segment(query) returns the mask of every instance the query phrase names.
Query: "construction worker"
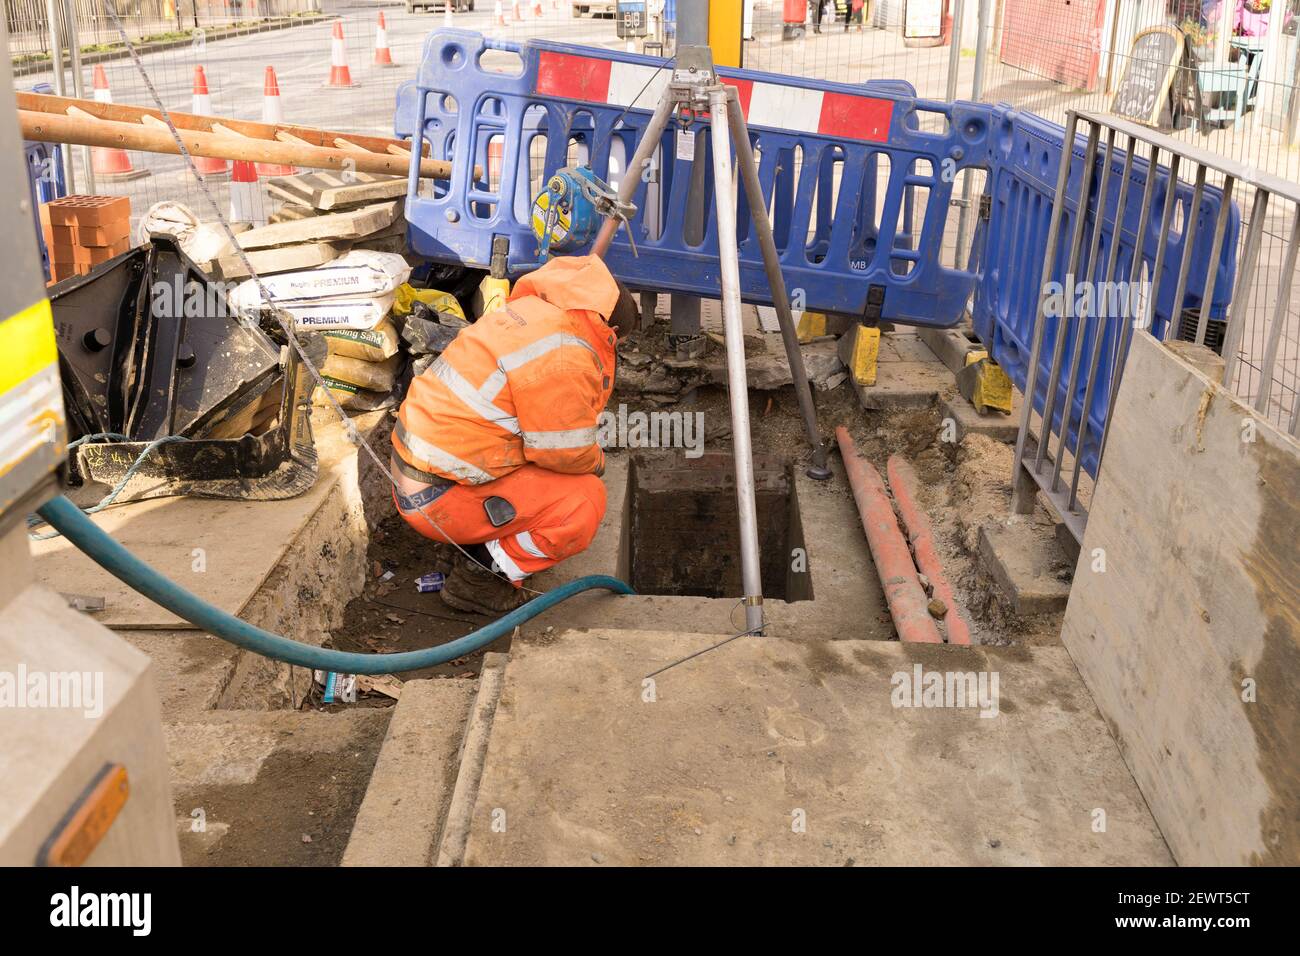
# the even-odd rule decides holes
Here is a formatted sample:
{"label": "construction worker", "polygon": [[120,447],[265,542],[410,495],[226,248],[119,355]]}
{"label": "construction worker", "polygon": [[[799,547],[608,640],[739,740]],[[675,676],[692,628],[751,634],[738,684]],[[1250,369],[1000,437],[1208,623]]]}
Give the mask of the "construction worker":
{"label": "construction worker", "polygon": [[605,513],[604,452],[597,441],[598,421],[614,386],[616,337],[635,328],[638,314],[632,297],[597,256],[559,257],[517,281],[504,306],[461,331],[429,369],[412,381],[392,436],[396,505],[407,522],[423,536],[459,545],[469,556],[459,553],[441,592],[445,603],[459,610],[500,614],[523,602],[522,580],[588,548]]}

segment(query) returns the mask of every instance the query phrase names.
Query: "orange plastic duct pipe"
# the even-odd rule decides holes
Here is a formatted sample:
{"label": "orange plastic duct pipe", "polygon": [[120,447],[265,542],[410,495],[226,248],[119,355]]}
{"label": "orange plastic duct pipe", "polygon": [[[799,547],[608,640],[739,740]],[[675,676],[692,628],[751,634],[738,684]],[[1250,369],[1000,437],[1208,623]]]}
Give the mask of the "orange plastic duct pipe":
{"label": "orange plastic duct pipe", "polygon": [[904,532],[908,535],[917,568],[930,580],[934,596],[943,601],[947,608],[944,621],[949,644],[971,645],[970,629],[959,610],[954,591],[945,573],[934,543],[932,528],[927,515],[919,506],[917,495],[918,481],[915,471],[909,463],[898,455],[892,455],[887,462],[887,474],[894,501],[897,505]]}
{"label": "orange plastic duct pipe", "polygon": [[929,613],[927,597],[921,585],[907,542],[899,528],[888,493],[879,472],[859,455],[847,430],[842,425],[836,429],[836,436],[870,549],[895,627],[902,642],[943,643],[935,622]]}

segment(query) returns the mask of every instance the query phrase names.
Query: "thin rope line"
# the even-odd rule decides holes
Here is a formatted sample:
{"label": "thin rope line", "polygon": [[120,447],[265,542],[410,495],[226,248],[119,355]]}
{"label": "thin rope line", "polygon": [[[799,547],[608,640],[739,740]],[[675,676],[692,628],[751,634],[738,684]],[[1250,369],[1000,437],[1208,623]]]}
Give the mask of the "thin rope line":
{"label": "thin rope line", "polygon": [[[291,318],[283,308],[278,307],[266,288],[202,177],[198,174],[195,162],[173,122],[119,16],[114,0],[106,0],[106,8],[121,39],[188,166],[199,185],[201,192],[221,226],[241,263],[255,283],[262,300],[276,319],[290,344],[343,424],[348,440],[364,450],[387,478],[395,491],[399,491],[398,482],[389,465],[385,464],[349,417],[324,382],[320,373],[308,357],[296,335]],[[458,543],[450,539],[432,518],[420,509],[419,514],[440,535],[470,561],[514,587],[507,576],[483,564]],[[417,162],[423,147],[422,141],[412,160]],[[544,593],[521,585],[520,589],[535,594]]]}

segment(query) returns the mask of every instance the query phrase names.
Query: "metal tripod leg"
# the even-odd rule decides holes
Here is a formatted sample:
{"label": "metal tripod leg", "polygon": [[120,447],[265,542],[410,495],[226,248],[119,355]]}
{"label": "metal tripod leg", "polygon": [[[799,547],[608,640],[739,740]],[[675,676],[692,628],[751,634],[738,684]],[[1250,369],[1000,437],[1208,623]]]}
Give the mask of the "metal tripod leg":
{"label": "metal tripod leg", "polygon": [[736,236],[736,212],[731,195],[732,171],[726,87],[718,86],[709,91],[715,204],[719,245],[721,301],[727,351],[728,388],[732,422],[741,550],[742,578],[747,630],[761,629],[764,623],[755,492],[741,308],[739,263]]}
{"label": "metal tripod leg", "polygon": [[[630,203],[641,181],[648,162],[661,142],[664,131],[673,113],[675,102],[670,92],[665,90],[650,120],[619,184],[618,197],[621,202]],[[619,220],[609,217],[603,223],[591,250],[592,254],[603,257],[608,250],[619,226]]]}
{"label": "metal tripod leg", "polygon": [[[770,287],[796,394],[808,439],[813,449],[813,461],[807,472],[808,476],[818,480],[827,480],[832,476],[827,464],[828,447],[820,436],[814,399],[803,359],[784,281],[746,123],[734,88],[728,87],[728,113],[737,162],[763,257],[766,276]],[[719,187],[715,184],[715,191],[720,195]]]}

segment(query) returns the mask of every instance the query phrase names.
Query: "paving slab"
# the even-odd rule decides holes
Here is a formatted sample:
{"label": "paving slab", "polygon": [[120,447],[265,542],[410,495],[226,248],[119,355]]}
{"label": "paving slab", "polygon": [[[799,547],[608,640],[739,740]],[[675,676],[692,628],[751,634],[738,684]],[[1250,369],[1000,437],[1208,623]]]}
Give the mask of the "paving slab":
{"label": "paving slab", "polygon": [[982,434],[1002,443],[1014,444],[1018,434],[1020,419],[1020,394],[1018,390],[1012,389],[1012,411],[1010,415],[995,411],[983,415],[964,397],[958,394],[944,404],[941,417],[953,419],[955,427],[955,440],[959,443],[969,434]]}
{"label": "paving slab", "polygon": [[1041,529],[1026,517],[1017,516],[981,526],[979,534],[979,559],[981,567],[992,578],[1015,613],[1024,615],[1063,612],[1069,598],[1073,565],[1058,545],[1054,529]]}
{"label": "paving slab", "polygon": [[[770,638],[739,639],[644,682],[645,675],[717,641],[711,636],[650,631],[563,631],[543,641],[517,641],[512,648],[472,820],[465,862],[470,865],[1024,865],[1162,865],[1172,860],[1100,716],[1064,648],[922,646],[870,641],[808,642]],[[919,666],[921,674],[982,673],[998,676],[997,716],[983,717],[976,707],[895,707]]]}

